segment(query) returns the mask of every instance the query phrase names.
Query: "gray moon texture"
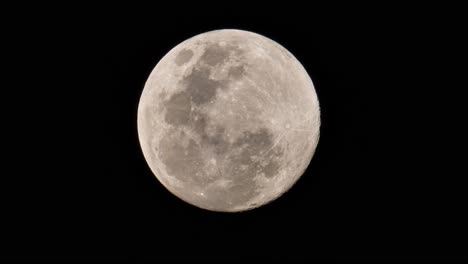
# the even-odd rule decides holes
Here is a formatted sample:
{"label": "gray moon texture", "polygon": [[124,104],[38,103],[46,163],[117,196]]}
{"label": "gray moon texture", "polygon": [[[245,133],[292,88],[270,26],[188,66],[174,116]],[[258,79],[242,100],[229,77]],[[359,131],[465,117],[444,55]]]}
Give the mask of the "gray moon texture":
{"label": "gray moon texture", "polygon": [[320,118],[319,104],[313,83],[303,66],[291,53],[273,40],[252,32],[228,29],[207,32],[193,37],[177,45],[162,58],[151,73],[144,87],[138,107],[138,136],[145,159],[155,176],[170,192],[184,201],[197,207],[213,211],[236,212],[257,208],[274,200],[290,189],[303,174],[310,163],[319,140]]}

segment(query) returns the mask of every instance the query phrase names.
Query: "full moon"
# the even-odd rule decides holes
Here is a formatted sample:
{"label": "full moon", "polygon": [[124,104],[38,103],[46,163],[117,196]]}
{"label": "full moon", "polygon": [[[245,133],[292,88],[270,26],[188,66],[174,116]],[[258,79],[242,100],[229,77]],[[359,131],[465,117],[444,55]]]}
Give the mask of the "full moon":
{"label": "full moon", "polygon": [[274,200],[290,189],[305,171],[313,156],[319,139],[320,119],[320,108],[313,83],[303,66],[290,52],[273,40],[252,32],[228,29],[212,31],[195,36],[177,45],[162,58],[150,74],[142,93],[138,108],[138,135],[143,154],[150,168],[162,185],[180,199],[197,207],[213,211],[236,212],[257,208]]}

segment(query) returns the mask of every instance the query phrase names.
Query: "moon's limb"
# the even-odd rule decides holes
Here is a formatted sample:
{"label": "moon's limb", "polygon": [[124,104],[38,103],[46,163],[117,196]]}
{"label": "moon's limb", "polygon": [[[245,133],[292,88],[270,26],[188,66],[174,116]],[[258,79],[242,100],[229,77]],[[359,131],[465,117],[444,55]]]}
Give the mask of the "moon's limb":
{"label": "moon's limb", "polygon": [[163,185],[182,200],[205,209],[230,212],[248,210],[272,201],[290,188],[305,171],[314,153],[319,138],[320,116],[319,105],[312,81],[303,67],[288,51],[275,42],[257,34],[238,30],[219,30],[198,35],[181,43],[169,52],[157,65],[148,79],[141,97],[138,112],[138,130],[141,147],[149,166]]}

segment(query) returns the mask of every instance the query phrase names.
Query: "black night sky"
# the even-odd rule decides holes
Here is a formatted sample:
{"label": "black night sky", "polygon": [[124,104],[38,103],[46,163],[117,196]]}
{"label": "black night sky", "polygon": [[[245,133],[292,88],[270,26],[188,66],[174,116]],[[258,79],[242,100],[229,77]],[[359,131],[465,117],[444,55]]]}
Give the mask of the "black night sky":
{"label": "black night sky", "polygon": [[[57,6],[15,9],[11,18],[6,18],[5,51],[10,71],[3,98],[6,161],[2,187],[2,226],[0,259],[86,259],[265,260],[290,259],[294,260],[403,259],[466,259],[466,174],[456,167],[463,156],[454,153],[453,148],[459,146],[453,124],[465,120],[456,116],[461,110],[460,98],[449,92],[451,78],[443,74],[455,64],[446,60],[456,56],[455,26],[462,24],[458,15],[449,13],[457,9],[432,6],[347,6],[321,7],[312,5],[308,7],[282,7],[274,12],[241,11],[220,7],[201,13],[169,7],[76,7]],[[146,80],[155,65],[172,47],[197,34],[222,28],[236,28],[255,32],[277,41],[297,57],[313,80],[321,106],[321,137],[316,153],[306,172],[293,188],[279,199],[256,210],[235,214],[216,213],[202,210],[183,202],[168,192],[155,178],[144,160],[137,136],[136,117],[139,98]]]}

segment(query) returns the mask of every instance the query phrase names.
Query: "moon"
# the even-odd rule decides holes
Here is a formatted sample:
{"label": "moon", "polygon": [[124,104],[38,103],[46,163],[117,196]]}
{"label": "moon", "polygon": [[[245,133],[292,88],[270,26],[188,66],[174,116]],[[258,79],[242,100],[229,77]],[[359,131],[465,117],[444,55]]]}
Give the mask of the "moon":
{"label": "moon", "polygon": [[146,82],[139,102],[137,122],[139,139],[143,154],[150,168],[158,180],[173,194],[182,200],[197,207],[217,212],[239,212],[259,207],[273,201],[289,190],[303,174],[310,163],[319,140],[320,118],[319,104],[313,83],[303,66],[289,51],[274,41],[256,33],[240,30],[226,29],[212,31],[197,35],[182,42],[167,53],[154,68]]}

